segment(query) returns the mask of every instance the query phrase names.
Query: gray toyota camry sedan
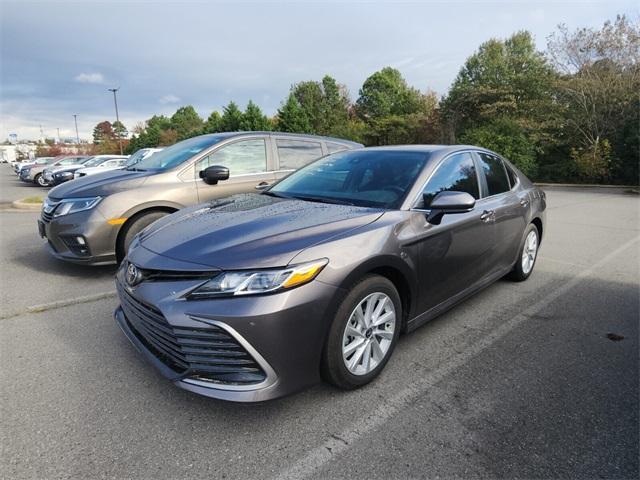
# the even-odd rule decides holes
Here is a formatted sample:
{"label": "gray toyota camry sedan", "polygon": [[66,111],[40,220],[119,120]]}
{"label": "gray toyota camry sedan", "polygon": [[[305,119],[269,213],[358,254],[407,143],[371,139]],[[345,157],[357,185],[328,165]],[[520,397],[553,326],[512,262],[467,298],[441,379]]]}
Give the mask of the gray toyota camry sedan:
{"label": "gray toyota camry sedan", "polygon": [[[159,219],[136,236],[115,278],[121,303],[115,313],[116,320],[133,345],[168,378],[184,389],[215,398],[247,402],[262,401],[286,395],[318,382],[321,378],[343,389],[354,389],[371,381],[385,368],[401,332],[409,332],[505,275],[519,282],[530,277],[544,232],[546,195],[509,162],[491,151],[471,146],[403,146],[354,150],[331,154],[289,175],[262,193],[236,195],[191,207]],[[211,182],[223,182],[230,176],[226,167],[211,165],[201,174]]]}

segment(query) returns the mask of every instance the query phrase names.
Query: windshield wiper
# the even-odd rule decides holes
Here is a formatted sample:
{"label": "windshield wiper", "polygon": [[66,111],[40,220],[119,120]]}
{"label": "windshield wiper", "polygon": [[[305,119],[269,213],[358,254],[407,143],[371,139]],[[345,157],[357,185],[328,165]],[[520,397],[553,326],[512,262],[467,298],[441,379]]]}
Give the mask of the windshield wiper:
{"label": "windshield wiper", "polygon": [[291,199],[296,197],[294,197],[290,196],[279,193],[266,190],[261,193],[261,194],[279,198]]}
{"label": "windshield wiper", "polygon": [[355,206],[355,204],[351,202],[344,200],[340,199],[323,197],[311,196],[302,196],[296,195],[294,198],[305,201],[317,202],[320,203],[335,204],[353,206]]}
{"label": "windshield wiper", "polygon": [[140,171],[138,172],[146,171],[146,170],[133,167],[126,167],[125,170],[130,171]]}

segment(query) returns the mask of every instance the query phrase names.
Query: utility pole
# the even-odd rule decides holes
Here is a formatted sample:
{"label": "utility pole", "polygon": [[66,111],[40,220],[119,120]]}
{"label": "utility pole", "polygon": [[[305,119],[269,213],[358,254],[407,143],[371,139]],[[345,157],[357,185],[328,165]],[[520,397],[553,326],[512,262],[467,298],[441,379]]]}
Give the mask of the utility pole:
{"label": "utility pole", "polygon": [[[116,88],[110,89],[107,90],[113,92],[115,109],[116,113],[116,119],[119,124],[119,117],[117,101],[117,97],[116,93],[119,89],[120,87]],[[121,156],[123,154],[122,141],[122,140],[119,134],[118,133],[118,137],[120,152]]]}
{"label": "utility pole", "polygon": [[75,125],[76,135],[77,145],[81,144],[80,143],[78,131],[77,118],[78,114],[73,114]]}

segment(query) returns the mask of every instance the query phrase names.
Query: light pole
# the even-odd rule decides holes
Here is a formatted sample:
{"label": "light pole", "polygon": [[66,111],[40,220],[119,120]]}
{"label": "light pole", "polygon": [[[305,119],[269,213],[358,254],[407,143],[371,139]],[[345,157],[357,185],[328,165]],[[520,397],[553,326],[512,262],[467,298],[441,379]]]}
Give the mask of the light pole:
{"label": "light pole", "polygon": [[[119,87],[117,88],[109,89],[107,90],[113,92],[115,109],[116,113],[116,119],[119,124],[119,117],[117,101],[117,97],[116,93],[119,89]],[[117,134],[119,143],[120,152],[121,156],[123,154],[122,141],[120,134]]]}
{"label": "light pole", "polygon": [[76,134],[77,144],[78,146],[80,143],[78,131],[77,118],[78,114],[73,114],[75,125]]}

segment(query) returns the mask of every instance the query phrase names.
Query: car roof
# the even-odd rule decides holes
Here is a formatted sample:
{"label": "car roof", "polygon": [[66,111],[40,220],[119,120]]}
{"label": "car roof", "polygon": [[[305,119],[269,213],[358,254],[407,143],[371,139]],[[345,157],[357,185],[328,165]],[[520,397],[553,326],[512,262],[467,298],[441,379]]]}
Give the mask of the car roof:
{"label": "car roof", "polygon": [[306,134],[291,133],[287,132],[267,131],[243,131],[239,132],[225,132],[202,135],[221,138],[227,138],[257,135],[266,135],[281,136],[295,138],[305,138],[311,140],[319,140],[348,145],[355,147],[362,147],[362,144],[348,140],[334,137]]}

